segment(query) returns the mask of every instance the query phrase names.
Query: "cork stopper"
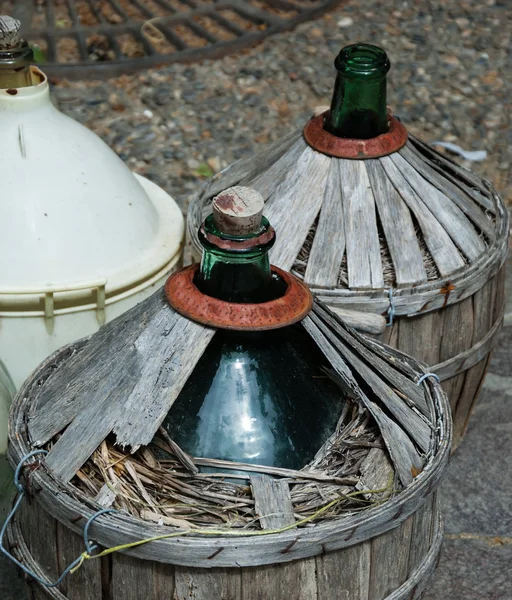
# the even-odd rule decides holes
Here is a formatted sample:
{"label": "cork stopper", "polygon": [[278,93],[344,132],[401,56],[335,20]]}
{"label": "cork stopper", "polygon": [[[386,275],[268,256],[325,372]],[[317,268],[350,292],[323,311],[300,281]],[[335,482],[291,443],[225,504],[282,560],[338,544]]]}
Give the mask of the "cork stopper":
{"label": "cork stopper", "polygon": [[0,49],[6,50],[7,49],[14,49],[19,47],[23,42],[20,32],[21,22],[7,15],[0,15]]}
{"label": "cork stopper", "polygon": [[251,188],[240,186],[234,186],[224,191],[212,199],[213,220],[216,228],[223,233],[235,236],[246,235],[260,231],[264,204],[264,200],[260,193]]}

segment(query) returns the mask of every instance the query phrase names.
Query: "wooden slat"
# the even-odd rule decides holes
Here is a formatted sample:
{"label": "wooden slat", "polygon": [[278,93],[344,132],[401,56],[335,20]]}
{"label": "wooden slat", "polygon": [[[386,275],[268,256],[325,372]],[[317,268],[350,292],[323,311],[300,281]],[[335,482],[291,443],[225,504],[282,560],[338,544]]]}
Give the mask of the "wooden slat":
{"label": "wooden slat", "polygon": [[405,485],[409,485],[413,479],[412,472],[423,464],[422,460],[409,437],[397,423],[386,415],[375,403],[371,401],[361,389],[348,366],[338,351],[327,338],[325,328],[320,329],[316,323],[308,316],[301,322],[305,328],[314,340],[333,368],[338,378],[335,379],[342,389],[350,390],[351,395],[359,399],[372,415],[377,423],[401,481]]}
{"label": "wooden slat", "polygon": [[497,342],[498,333],[503,325],[500,317],[493,324],[497,288],[499,276],[496,276],[473,296],[474,321],[473,342],[477,341],[475,345],[482,347],[482,341],[486,347],[490,341],[490,346],[482,349],[481,362],[473,364],[467,374],[463,388],[453,416],[454,440],[457,444],[466,430],[469,418],[476,402],[487,368],[492,344]]}
{"label": "wooden slat", "polygon": [[400,319],[397,324],[398,328],[398,338],[397,345],[401,351],[415,357],[420,357],[422,361],[426,363],[430,366],[438,363],[440,355],[440,347],[442,343],[443,333],[443,315],[442,311],[435,311],[430,313],[407,318]]}
{"label": "wooden slat", "polygon": [[[57,369],[46,382],[31,408],[29,427],[30,434],[35,446],[43,445],[63,429],[86,407],[97,403],[105,395],[103,381],[111,375],[114,365],[121,355],[127,360],[134,360],[132,349],[133,342],[143,331],[147,322],[168,306],[162,290],[152,296],[101,328],[85,345],[81,350],[68,359],[64,370]],[[95,359],[100,352],[106,358],[100,362]],[[168,316],[173,319],[171,311]]]}
{"label": "wooden slat", "polygon": [[393,264],[397,286],[421,283],[427,281],[427,275],[412,219],[408,208],[389,180],[382,166],[378,160],[366,160],[365,164],[373,190],[376,205]]}
{"label": "wooden slat", "polygon": [[163,599],[176,600],[211,600],[215,599],[238,600],[245,599],[245,595],[242,595],[242,574],[240,569],[221,570],[217,569],[197,569],[183,568],[177,566],[175,569],[175,590],[174,595],[163,596]]}
{"label": "wooden slat", "polygon": [[346,246],[347,264],[349,287],[353,289],[372,288],[382,288],[384,284],[380,251],[380,247],[376,216],[375,202],[366,170],[363,161],[338,159],[341,173],[341,189]]}
{"label": "wooden slat", "polygon": [[[151,312],[151,318],[143,319],[137,314],[138,319],[127,328],[125,321],[115,321],[105,327],[115,332],[123,339],[131,342],[111,354],[94,336],[89,343],[94,350],[92,355],[85,349],[77,355],[71,372],[75,373],[78,362],[80,386],[73,397],[74,402],[82,407],[81,411],[54,446],[46,458],[45,463],[50,470],[64,481],[69,481],[111,431],[115,431],[118,443],[130,446],[134,449],[151,441],[159,427],[215,332],[183,317],[170,308],[161,291],[156,299],[151,298],[138,305],[139,312],[144,310],[144,305],[157,305],[159,310]],[[103,368],[103,377],[98,381],[98,368]],[[100,354],[104,361],[98,361],[96,354]],[[48,431],[48,426],[44,424],[43,430]]]}
{"label": "wooden slat", "polygon": [[425,154],[429,159],[444,167],[448,170],[456,174],[460,178],[473,187],[479,190],[484,194],[488,193],[483,182],[483,180],[469,170],[463,167],[439,152],[429,145],[413,135],[409,134],[409,140]]}
{"label": "wooden slat", "polygon": [[486,246],[466,216],[452,200],[428,181],[421,176],[418,172],[401,154],[395,153],[389,157],[397,167],[435,217],[441,224],[469,261],[473,261],[486,250]]}
{"label": "wooden slat", "polygon": [[370,600],[369,591],[371,563],[371,542],[367,541],[345,549],[343,552],[336,552],[324,554],[316,559],[318,596],[318,600]]}
{"label": "wooden slat", "polygon": [[332,312],[338,315],[347,325],[356,329],[361,332],[376,335],[382,334],[386,329],[386,319],[382,316],[368,312],[349,310],[336,307],[331,307]]}
{"label": "wooden slat", "polygon": [[290,270],[320,209],[326,184],[326,178],[331,159],[309,148],[300,156],[295,168],[275,189],[265,206],[265,215],[278,231],[277,241],[270,254],[271,262],[286,270]]}
{"label": "wooden slat", "polygon": [[304,279],[306,283],[320,287],[337,287],[341,264],[345,250],[345,238],[341,192],[340,170],[338,161],[332,160],[330,165],[326,187],[324,193],[319,220],[309,257]]}
{"label": "wooden slat", "polygon": [[496,232],[492,222],[475,202],[473,198],[466,193],[448,179],[440,174],[423,159],[417,149],[412,144],[408,144],[400,150],[400,154],[428,181],[450,198],[490,240],[494,239]]}
{"label": "wooden slat", "polygon": [[369,493],[363,494],[364,498],[376,500],[386,500],[388,495],[387,489],[389,485],[390,479],[394,477],[394,471],[391,463],[385,451],[379,448],[372,448],[361,464],[360,470],[361,474],[360,480],[356,485],[357,489],[362,491],[367,490],[387,490],[377,493]]}
{"label": "wooden slat", "polygon": [[105,595],[90,596],[89,600],[105,597],[114,600],[155,600],[175,598],[174,593],[174,567],[156,562],[142,561],[122,553],[112,553],[111,580],[105,584],[109,587],[103,590]]}
{"label": "wooden slat", "polygon": [[309,148],[303,138],[299,137],[287,150],[284,154],[279,157],[269,168],[260,173],[255,177],[251,176],[243,178],[238,185],[248,186],[257,190],[263,197],[265,201],[269,198],[275,188],[295,167],[298,160],[305,150]]}
{"label": "wooden slat", "polygon": [[429,414],[429,412],[424,393],[411,378],[401,372],[392,363],[397,363],[396,358],[391,355],[392,350],[388,349],[387,354],[378,355],[378,350],[374,347],[371,351],[365,343],[366,338],[357,334],[357,332],[348,332],[335,320],[331,317],[325,307],[318,301],[315,305],[315,313],[319,315],[329,326],[334,331],[370,365],[379,376],[385,379],[396,389],[407,395],[410,400],[425,414]]}
{"label": "wooden slat", "polygon": [[433,518],[437,516],[437,498],[436,493],[432,493],[426,500],[423,506],[419,508],[413,517],[413,521],[411,533],[411,541],[409,557],[409,574],[410,576],[421,566],[430,547],[432,542],[433,526]]}
{"label": "wooden slat", "polygon": [[[99,560],[90,560],[84,562],[81,568],[72,576],[66,577],[60,587],[61,592],[65,595],[68,600],[89,600],[102,597],[101,564]],[[55,544],[52,549],[48,546],[48,551],[56,552],[57,556],[59,574],[63,572],[66,567],[84,552],[84,544],[83,537],[77,535],[72,532],[64,525],[55,521],[56,534],[53,539]],[[51,544],[51,540],[46,540],[48,544]]]}
{"label": "wooden slat", "polygon": [[[243,600],[292,600],[317,600],[316,569],[315,559],[311,558],[290,563],[267,566],[256,568],[245,568],[242,572],[242,580]],[[208,600],[214,598],[210,596]]]}
{"label": "wooden slat", "polygon": [[421,200],[390,157],[388,156],[379,159],[393,185],[415,216],[421,228],[426,243],[442,276],[446,276],[463,267],[465,263],[447,232]]}
{"label": "wooden slat", "polygon": [[369,596],[371,600],[385,600],[387,596],[396,590],[407,579],[409,566],[409,557],[413,516],[397,527],[382,535],[371,540],[371,559],[372,569],[370,573],[370,589]]}
{"label": "wooden slat", "polygon": [[[440,361],[443,362],[465,351],[471,344],[474,326],[472,298],[468,298],[456,304],[449,306],[443,311],[444,315],[443,331],[444,333],[442,343],[440,347]],[[455,413],[456,405],[464,382],[465,374],[463,373],[442,382],[444,390],[448,396],[452,409],[452,413]]]}
{"label": "wooden slat", "polygon": [[118,444],[131,446],[133,450],[141,446],[149,444],[175,401],[216,331],[176,314],[176,324],[172,330],[168,329],[169,316],[164,312],[160,319],[147,324],[147,329],[134,344],[138,355],[139,377],[134,387],[126,389],[126,398],[122,413],[117,417],[113,430],[116,435]]}
{"label": "wooden slat", "polygon": [[255,503],[255,510],[260,522],[262,529],[278,529],[295,523],[292,504],[288,482],[281,479],[274,479],[264,475],[255,475],[250,477],[250,482]]}
{"label": "wooden slat", "polygon": [[[470,369],[484,359],[490,353],[497,343],[498,335],[502,327],[502,321],[498,319],[486,333],[483,338],[466,350],[441,363],[432,366],[432,370],[437,374],[442,381],[459,374]],[[481,325],[482,316],[479,320],[475,314],[475,326],[477,326],[477,320],[481,322],[478,325],[480,332],[483,328]]]}
{"label": "wooden slat", "polygon": [[265,147],[255,154],[241,159],[229,166],[213,177],[208,181],[203,190],[200,197],[200,201],[201,209],[214,196],[228,188],[238,184],[243,178],[252,179],[262,172],[268,169],[279,157],[285,153],[294,142],[302,136],[302,131],[298,130],[284,136],[281,140],[274,144]]}
{"label": "wooden slat", "polygon": [[[429,424],[416,412],[403,401],[381,378],[375,371],[366,364],[338,337],[337,338],[330,328],[325,327],[322,332],[340,352],[353,371],[357,373],[364,382],[372,390],[375,395],[389,411],[396,421],[425,453],[429,451],[431,440],[431,430]],[[317,315],[311,313],[309,318],[321,329],[321,321]],[[414,464],[419,469],[423,461]]]}

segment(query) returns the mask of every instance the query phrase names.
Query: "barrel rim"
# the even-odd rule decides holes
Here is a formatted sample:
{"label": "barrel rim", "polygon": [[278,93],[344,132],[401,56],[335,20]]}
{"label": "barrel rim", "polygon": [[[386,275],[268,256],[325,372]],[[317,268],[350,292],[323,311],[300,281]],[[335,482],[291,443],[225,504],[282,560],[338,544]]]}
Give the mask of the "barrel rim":
{"label": "barrel rim", "polygon": [[[393,592],[383,600],[409,600],[413,598],[418,598],[425,588],[437,565],[441,550],[444,537],[444,520],[440,511],[439,501],[437,501],[434,509],[436,516],[430,545],[421,562],[405,581]],[[15,554],[20,562],[25,562],[27,567],[41,576],[46,576],[41,567],[31,553],[22,531],[19,523],[15,522],[10,524],[7,530],[7,538]],[[56,600],[68,600],[70,599],[56,588],[44,588],[35,582],[43,591],[47,597]]]}

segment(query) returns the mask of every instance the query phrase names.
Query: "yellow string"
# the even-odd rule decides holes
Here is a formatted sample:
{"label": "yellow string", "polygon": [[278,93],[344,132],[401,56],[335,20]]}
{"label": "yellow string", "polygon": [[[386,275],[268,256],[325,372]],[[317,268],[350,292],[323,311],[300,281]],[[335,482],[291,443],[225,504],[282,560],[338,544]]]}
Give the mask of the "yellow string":
{"label": "yellow string", "polygon": [[278,529],[274,529],[254,531],[234,531],[218,529],[218,530],[209,529],[205,530],[195,529],[181,531],[148,538],[120,545],[106,549],[96,555],[90,555],[86,550],[80,557],[80,562],[69,572],[74,573],[80,568],[85,560],[100,558],[116,552],[131,549],[150,542],[179,537],[191,534],[195,535],[214,536],[218,535],[236,537],[242,537],[266,535],[282,533],[295,528],[312,521],[341,501],[345,499],[364,494],[375,494],[389,492],[386,499],[394,492],[390,489],[393,482],[393,473],[391,473],[389,481],[386,487],[378,490],[364,490],[352,492],[341,496],[322,507],[313,514],[294,523]]}

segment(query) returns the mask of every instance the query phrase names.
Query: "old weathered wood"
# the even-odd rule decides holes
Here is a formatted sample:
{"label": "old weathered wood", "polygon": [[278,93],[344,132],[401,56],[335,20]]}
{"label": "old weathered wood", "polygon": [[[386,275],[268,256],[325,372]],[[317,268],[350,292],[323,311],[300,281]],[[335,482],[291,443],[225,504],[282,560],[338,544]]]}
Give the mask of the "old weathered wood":
{"label": "old weathered wood", "polygon": [[450,159],[445,155],[439,152],[413,135],[409,134],[409,138],[413,144],[415,146],[421,149],[422,153],[426,155],[431,161],[444,166],[450,171],[458,175],[461,180],[465,181],[486,195],[488,193],[482,180],[475,174]]}
{"label": "old weathered wood", "polygon": [[[49,412],[53,415],[60,406],[68,415],[52,423],[48,420],[52,416],[37,413],[31,421],[33,438],[46,437],[59,431],[69,418],[80,412],[54,446],[46,459],[47,466],[64,481],[70,479],[111,431],[115,432],[119,444],[128,445],[135,449],[151,441],[213,335],[214,331],[182,317],[168,305],[161,291],[128,312],[128,317],[140,319],[125,337],[128,343],[118,347],[119,339],[125,335],[128,322],[123,317],[108,324],[97,338],[93,336],[82,352],[73,356],[70,373],[80,373],[81,383],[72,394],[61,396]],[[68,391],[71,386],[66,385],[56,373],[49,386],[53,391],[58,384]],[[93,356],[106,350],[105,360],[98,366]],[[144,311],[144,305],[149,307],[141,319],[140,310]],[[80,444],[75,443],[77,434],[80,438]],[[102,378],[98,379],[98,370],[102,371]]]}
{"label": "old weathered wood", "polygon": [[255,475],[250,477],[250,482],[253,492],[255,502],[255,506],[262,529],[278,529],[293,524],[295,521],[288,483],[284,480],[273,479],[264,475]]}
{"label": "old weathered wood", "polygon": [[446,276],[464,266],[464,261],[444,227],[432,213],[396,165],[395,157],[386,156],[380,160],[389,178],[416,218],[421,228],[426,243],[442,276]]}
{"label": "old weathered wood", "polygon": [[383,316],[361,311],[348,310],[337,307],[330,307],[332,311],[342,319],[348,326],[352,327],[361,332],[376,335],[382,334],[386,328],[386,320]]}
{"label": "old weathered wood", "polygon": [[[309,283],[314,294],[336,309],[369,312],[386,316],[390,306],[388,293],[392,289],[395,324],[383,333],[373,333],[400,347],[402,337],[406,349],[412,335],[416,337],[417,357],[435,367],[450,360],[454,362],[441,366],[445,376],[451,373],[451,365],[460,365],[468,377],[464,378],[462,371],[446,386],[454,396],[451,403],[471,410],[470,385],[476,392],[485,368],[477,359],[492,348],[489,343],[474,339],[469,346],[454,354],[450,349],[449,335],[445,335],[444,319],[420,319],[410,332],[405,324],[401,336],[399,323],[405,317],[417,317],[445,309],[471,297],[485,286],[501,269],[508,250],[508,217],[504,204],[490,184],[411,135],[403,148],[390,156],[362,161],[349,161],[332,158],[319,217],[316,222],[307,213],[301,237],[308,228],[309,233],[303,247],[297,247],[295,231],[288,228],[289,217],[301,218],[301,214],[293,210],[308,200],[298,187],[291,203],[284,195],[281,208],[272,220],[282,244],[289,243],[295,253],[294,272]],[[275,161],[266,162],[252,179],[277,203],[276,188],[283,185],[283,165],[291,165],[289,175],[291,181],[297,171],[291,151],[279,153],[279,168],[274,169]],[[361,178],[356,191],[367,203],[369,209],[362,224],[363,234],[357,233],[360,203],[357,195],[350,195],[348,215],[344,216],[346,205],[341,184],[348,185],[362,165],[370,179]],[[375,247],[380,255],[382,284],[371,283],[371,257],[376,256]],[[339,188],[332,184],[335,164],[340,172]],[[430,321],[434,323],[440,342],[431,334]],[[205,204],[210,199],[204,195],[196,203]],[[437,354],[444,345],[445,361]],[[364,281],[353,280],[354,272]],[[459,416],[457,420],[460,424],[466,417]],[[273,172],[277,177],[272,187]],[[359,261],[355,269],[353,259]]]}
{"label": "old weathered wood", "polygon": [[[350,600],[354,598],[365,600],[369,599],[369,587],[370,571],[372,566],[371,557],[371,542],[368,541],[346,549],[343,553],[329,553],[317,558],[317,581],[319,598],[327,600]],[[350,577],[346,576],[350,573]]]}
{"label": "old weathered wood", "polygon": [[[155,560],[184,566],[210,568],[253,566],[292,561],[352,546],[388,530],[390,526],[399,524],[419,508],[427,491],[436,488],[447,461],[450,442],[450,421],[445,397],[440,392],[440,388],[429,380],[422,384],[432,406],[432,415],[435,431],[432,442],[436,451],[428,459],[427,466],[404,491],[376,507],[344,519],[322,522],[310,527],[286,531],[278,535],[234,538],[224,537],[209,538],[194,537],[166,538],[131,549],[129,554],[145,560]],[[85,504],[74,486],[57,481],[44,468],[34,471],[31,477],[32,485],[38,486],[37,503],[47,512],[77,533],[81,533],[84,524],[96,511],[89,500]],[[11,415],[10,458],[15,464],[33,448],[27,436],[26,415],[34,397],[55,370],[73,354],[68,347],[46,360],[35,376],[24,384],[13,407]],[[91,536],[104,547],[115,546],[162,534],[168,528],[142,521],[127,514],[105,514],[97,518],[91,530]],[[84,342],[77,342],[76,348],[83,347]],[[408,359],[411,365],[417,365],[414,360]],[[418,375],[422,371],[416,366]]]}
{"label": "old weathered wood", "polygon": [[[291,597],[301,600],[407,600],[417,598],[426,585],[439,555],[442,530],[436,505],[430,500],[409,520],[379,537],[353,545],[340,552],[323,553],[315,558],[270,566],[226,569],[193,569],[155,562],[143,561],[118,553],[112,555],[104,573],[95,573],[85,581],[82,589],[87,598],[106,597],[115,600],[166,600],[170,598],[177,600],[209,600],[213,597],[235,600],[257,600],[269,598],[285,600]],[[48,576],[28,548],[16,522],[8,531],[9,541],[18,557],[25,565],[43,577]],[[36,585],[32,592],[38,600],[72,600],[73,596],[65,595],[55,588],[45,590]],[[68,589],[74,591],[73,578],[69,578]],[[392,581],[396,583],[390,594],[386,593]],[[389,549],[387,557],[380,560],[385,548]],[[418,554],[419,542],[423,543],[422,554]],[[401,548],[396,547],[401,538],[403,543]],[[99,584],[101,593],[96,597],[97,590]],[[392,561],[396,550],[397,562]]]}
{"label": "old weathered wood", "polygon": [[485,251],[485,244],[467,219],[465,215],[451,199],[421,176],[415,168],[405,160],[401,154],[395,153],[389,157],[405,178],[414,189],[417,194],[463,253],[471,262]]}
{"label": "old weathered wood", "polygon": [[266,566],[261,568],[243,569],[242,574],[243,600],[261,600],[265,598],[271,598],[277,600],[290,600],[290,596],[295,597],[299,600],[317,600],[317,591],[315,567],[315,558],[305,560],[284,564],[286,565]]}
{"label": "old weathered wood", "polygon": [[318,224],[304,278],[306,283],[323,287],[336,287],[338,283],[339,272],[345,249],[345,240],[343,220],[343,211],[341,199],[341,173],[337,162],[331,161]]}
{"label": "old weathered wood", "polygon": [[351,390],[354,395],[358,398],[369,411],[377,422],[402,483],[407,486],[413,479],[412,473],[422,465],[423,461],[405,431],[394,421],[387,416],[378,405],[370,401],[357,382],[348,366],[337,349],[327,337],[327,329],[322,330],[309,315],[302,323],[305,328],[314,340],[335,371],[329,375],[334,379],[334,372],[339,378],[339,384]]}
{"label": "old weathered wood", "polygon": [[433,493],[427,499],[422,510],[416,512],[412,517],[413,521],[411,535],[411,539],[409,555],[409,574],[411,575],[420,567],[425,555],[433,540],[433,533],[437,525],[433,519],[437,519],[437,494]]}
{"label": "old weathered wood", "polygon": [[[79,570],[74,574],[73,578],[65,579],[60,586],[60,591],[70,600],[89,600],[92,598],[101,598],[102,594],[101,575],[101,565],[99,560],[94,561],[89,561]],[[57,556],[59,574],[63,572],[66,567],[85,551],[83,538],[71,533],[65,526],[60,523],[56,523],[57,534],[51,538],[56,539],[56,544],[54,548],[48,547],[48,538],[46,541],[46,550],[48,553],[55,552]]]}
{"label": "old weathered wood", "polygon": [[371,544],[371,564],[378,564],[380,568],[371,570],[369,586],[369,598],[385,598],[400,586],[403,581],[408,578],[410,547],[413,517],[411,516],[403,523],[383,536],[373,538]]}
{"label": "old weathered wood", "polygon": [[289,270],[306,238],[307,234],[319,212],[321,207],[328,169],[330,164],[328,157],[316,153],[309,148],[300,156],[296,164],[296,171],[289,172],[283,181],[277,186],[267,202],[265,208],[265,214],[271,223],[280,223],[280,235],[277,235],[276,243],[270,254],[272,262],[283,269]]}
{"label": "old weathered wood", "polygon": [[386,489],[389,487],[390,478],[394,476],[393,468],[385,451],[379,448],[372,448],[367,456],[361,465],[361,479],[356,485],[357,489],[362,490],[383,490],[385,491],[364,494],[365,498],[385,499],[387,495]]}
{"label": "old weathered wood", "polygon": [[328,324],[331,329],[338,335],[365,360],[374,367],[381,377],[397,389],[401,390],[406,397],[425,415],[430,416],[424,392],[414,381],[414,369],[407,365],[403,358],[391,349],[387,349],[381,345],[372,345],[371,341],[355,332],[348,332],[341,322],[334,320],[326,307],[319,303],[315,303],[315,313]]}
{"label": "old weathered wood", "polygon": [[[474,325],[472,299],[467,299],[457,304],[447,307],[444,312],[444,317],[443,330],[448,338],[440,349],[440,361],[443,362],[449,357],[460,353],[471,344],[473,336],[473,329]],[[465,372],[443,381],[443,387],[449,396],[453,412],[464,382]]]}
{"label": "old weathered wood", "polygon": [[281,157],[279,158],[266,170],[254,177],[249,176],[241,179],[240,185],[246,185],[257,190],[266,201],[273,191],[277,183],[283,180],[295,166],[302,154],[309,149],[302,137],[298,137]]}
{"label": "old weathered wood", "polygon": [[411,144],[404,147],[400,151],[401,156],[410,163],[412,167],[428,181],[436,187],[443,195],[456,204],[458,208],[464,212],[473,222],[489,239],[493,239],[495,235],[495,230],[491,221],[476,205],[467,201],[467,195],[448,179],[442,176],[424,160],[421,157],[418,150]]}
{"label": "old weathered wood", "polygon": [[394,266],[397,286],[427,282],[427,276],[413,222],[409,210],[400,197],[388,178],[382,166],[378,160],[367,160],[365,164],[373,190],[379,216],[387,241]]}
{"label": "old weathered wood", "polygon": [[343,174],[341,178],[341,197],[343,209],[344,232],[346,241],[347,263],[349,284],[350,288],[380,288],[384,287],[378,231],[377,227],[375,202],[364,163],[360,161],[340,160],[339,167]]}

